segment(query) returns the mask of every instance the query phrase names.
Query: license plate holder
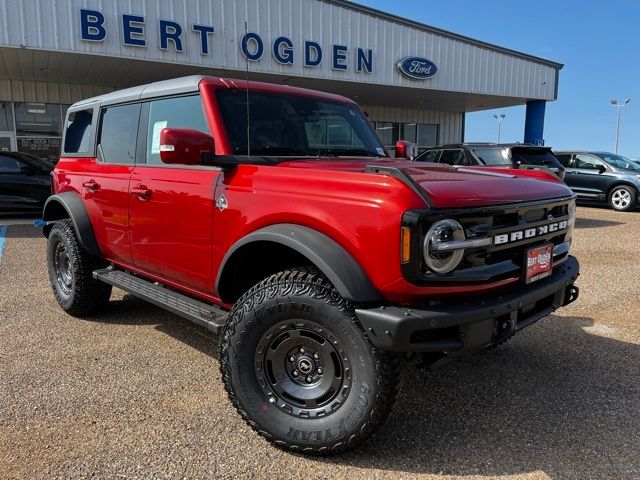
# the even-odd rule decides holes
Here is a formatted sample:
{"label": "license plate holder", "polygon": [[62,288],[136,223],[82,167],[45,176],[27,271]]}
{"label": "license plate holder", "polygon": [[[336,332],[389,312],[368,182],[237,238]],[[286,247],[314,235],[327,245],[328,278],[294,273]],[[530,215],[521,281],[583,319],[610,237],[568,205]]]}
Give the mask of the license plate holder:
{"label": "license plate holder", "polygon": [[547,277],[552,274],[553,262],[553,243],[549,243],[527,249],[525,253],[524,270],[525,283],[529,284]]}

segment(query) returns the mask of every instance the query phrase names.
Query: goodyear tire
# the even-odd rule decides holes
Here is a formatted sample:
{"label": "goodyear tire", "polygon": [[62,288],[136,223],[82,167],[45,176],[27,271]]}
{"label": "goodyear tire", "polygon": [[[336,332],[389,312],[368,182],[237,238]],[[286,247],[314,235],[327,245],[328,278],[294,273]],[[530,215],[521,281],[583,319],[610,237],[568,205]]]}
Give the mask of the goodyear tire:
{"label": "goodyear tire", "polygon": [[259,283],[237,301],[222,332],[220,340],[220,369],[230,400],[247,423],[257,432],[281,448],[312,454],[329,454],[348,450],[364,439],[384,423],[391,411],[399,387],[400,365],[397,355],[376,351],[368,340],[349,303],[342,298],[326,278],[313,269],[300,268],[280,272]]}
{"label": "goodyear tire", "polygon": [[621,211],[630,211],[636,208],[637,195],[636,190],[631,187],[623,185],[618,185],[611,190],[608,196],[608,203],[614,210]]}
{"label": "goodyear tire", "polygon": [[94,270],[106,266],[103,260],[88,253],[80,244],[71,220],[64,220],[55,223],[48,236],[47,260],[50,283],[55,297],[61,308],[71,315],[80,317],[92,314],[102,309],[109,300],[112,288],[111,286],[93,279],[91,274]]}

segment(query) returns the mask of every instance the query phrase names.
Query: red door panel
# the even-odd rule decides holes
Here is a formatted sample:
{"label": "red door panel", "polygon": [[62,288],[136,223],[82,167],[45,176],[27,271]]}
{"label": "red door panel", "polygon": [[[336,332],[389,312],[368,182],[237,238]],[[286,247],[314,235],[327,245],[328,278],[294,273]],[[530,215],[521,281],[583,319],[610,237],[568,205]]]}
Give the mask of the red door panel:
{"label": "red door panel", "polygon": [[128,221],[130,196],[129,191],[129,182],[134,165],[120,165],[100,163],[95,160],[88,164],[83,177],[82,186],[82,195],[95,233],[104,255],[110,260],[126,264],[131,264],[131,256]]}
{"label": "red door panel", "polygon": [[213,193],[219,174],[217,169],[137,165],[133,171],[130,188],[130,212],[131,246],[134,265],[139,269],[149,273],[207,293],[213,292],[213,247],[212,243],[214,206]]}

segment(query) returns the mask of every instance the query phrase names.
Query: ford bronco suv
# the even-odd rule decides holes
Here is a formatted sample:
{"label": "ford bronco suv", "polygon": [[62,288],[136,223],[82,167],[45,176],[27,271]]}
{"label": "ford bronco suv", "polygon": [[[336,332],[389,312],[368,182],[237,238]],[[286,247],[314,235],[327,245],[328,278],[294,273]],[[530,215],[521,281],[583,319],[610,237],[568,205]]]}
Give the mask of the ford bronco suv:
{"label": "ford bronco suv", "polygon": [[73,104],[67,113],[62,156],[52,175],[53,194],[44,205],[44,233],[48,238],[48,270],[53,292],[61,308],[79,318],[104,311],[114,286],[219,333],[219,365],[230,400],[252,429],[282,448],[316,454],[338,452],[351,448],[381,425],[389,415],[399,386],[401,360],[409,355],[431,365],[490,348],[577,298],[578,261],[568,254],[574,225],[575,196],[567,186],[549,172],[448,166],[391,159],[358,106],[344,97],[284,86],[197,76],[165,81],[106,94]]}

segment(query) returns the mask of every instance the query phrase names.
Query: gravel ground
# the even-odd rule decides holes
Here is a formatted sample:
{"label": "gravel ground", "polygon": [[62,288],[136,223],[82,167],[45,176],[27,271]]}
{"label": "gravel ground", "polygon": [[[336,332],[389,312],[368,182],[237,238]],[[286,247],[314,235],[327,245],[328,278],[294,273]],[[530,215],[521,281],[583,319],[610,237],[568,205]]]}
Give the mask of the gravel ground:
{"label": "gravel ground", "polygon": [[46,275],[44,238],[32,227],[10,226],[0,270],[0,478],[411,478],[617,478],[640,479],[640,342],[637,280],[640,276],[637,241],[640,230],[640,213],[623,214],[597,208],[579,208],[573,249],[582,264],[580,301],[541,321],[500,348],[433,372],[406,368],[402,393],[390,421],[379,433],[354,452],[323,460],[280,452],[252,433],[228,403],[218,371],[215,341],[205,330],[116,290],[108,309],[93,319],[83,321],[67,316],[55,305]]}

